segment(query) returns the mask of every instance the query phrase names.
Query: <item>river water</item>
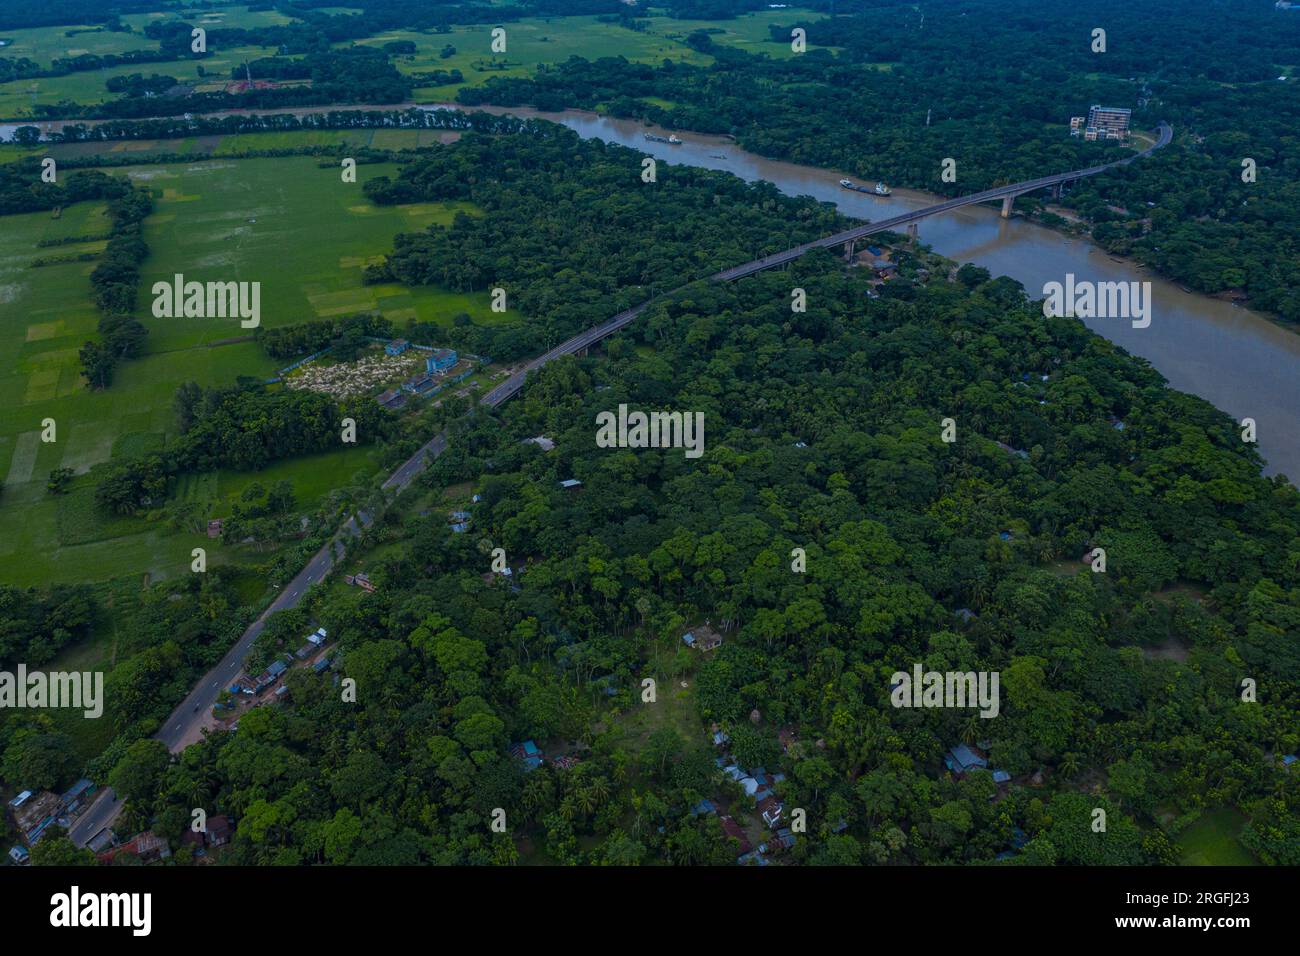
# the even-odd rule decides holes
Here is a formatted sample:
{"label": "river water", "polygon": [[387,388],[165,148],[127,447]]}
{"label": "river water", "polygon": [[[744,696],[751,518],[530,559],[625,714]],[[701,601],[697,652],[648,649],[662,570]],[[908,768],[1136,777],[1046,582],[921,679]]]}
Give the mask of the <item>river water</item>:
{"label": "river water", "polygon": [[[1045,282],[1063,282],[1070,272],[1077,281],[1150,281],[1151,323],[1138,330],[1126,319],[1084,319],[1090,328],[1134,354],[1147,358],[1175,388],[1201,396],[1239,421],[1246,416],[1256,420],[1260,450],[1267,461],[1266,472],[1300,477],[1300,339],[1262,315],[1227,302],[1187,292],[1131,261],[1115,259],[1091,243],[1017,218],[1003,220],[995,207],[971,206],[921,220],[918,237],[940,254],[960,262],[971,262],[1021,282],[1032,297],[1041,297]],[[563,124],[582,136],[625,145],[670,162],[730,172],[748,181],[767,180],[787,194],[832,202],[847,216],[876,221],[939,202],[943,197],[898,188],[887,198],[847,191],[838,185],[840,178],[872,183],[858,172],[821,169],[763,158],[739,148],[725,137],[683,132],[681,146],[645,140],[645,131],[667,136],[669,130],[581,111],[546,113],[529,109],[482,107],[484,111],[545,119]],[[12,137],[13,125],[0,125],[0,140]]]}

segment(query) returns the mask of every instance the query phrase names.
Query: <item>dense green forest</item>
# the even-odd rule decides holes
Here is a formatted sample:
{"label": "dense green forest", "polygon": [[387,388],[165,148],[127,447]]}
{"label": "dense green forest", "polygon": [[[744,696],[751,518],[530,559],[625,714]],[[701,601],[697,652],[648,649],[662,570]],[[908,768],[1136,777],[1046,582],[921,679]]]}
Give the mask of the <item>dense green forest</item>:
{"label": "dense green forest", "polygon": [[[870,294],[869,276],[825,252],[731,286],[695,285],[662,300],[632,332],[609,342],[605,359],[565,359],[544,368],[516,403],[451,422],[448,449],[420,479],[432,490],[473,483],[472,534],[453,535],[443,515],[391,511],[370,539],[384,548],[367,569],[380,589],[319,591],[305,609],[340,641],[334,674],[291,673],[288,703],[247,712],[237,734],[218,733],[169,764],[156,740],[132,744],[111,775],[135,822],[177,837],[196,799],[240,818],[232,856],[241,863],[508,863],[520,858],[592,863],[730,863],[738,851],[713,814],[691,812],[707,798],[745,819],[753,802],[718,769],[708,727],[717,722],[735,760],[785,775],[776,788],[787,807],[806,808],[810,828],[789,853],[815,864],[989,862],[1024,831],[1020,863],[1172,863],[1172,835],[1202,810],[1231,802],[1251,818],[1243,841],[1265,862],[1300,863],[1296,796],[1275,756],[1295,750],[1300,669],[1300,496],[1286,481],[1260,477],[1260,459],[1230,419],[1071,319],[1047,319],[1016,283],[971,266],[928,281],[916,254],[894,249],[905,275]],[[1001,716],[889,707],[889,674],[918,662],[937,670],[999,670],[1004,691]],[[707,454],[595,447],[594,416],[619,404],[705,412]],[[443,193],[468,188],[494,217],[524,215],[492,199],[515,196],[515,178],[497,182],[472,136],[436,164],[415,164],[400,181],[431,177]],[[610,150],[519,138],[499,152],[539,189]],[[618,290],[623,261],[592,257],[583,244],[537,241],[516,268],[584,269],[594,286]],[[979,739],[1014,781],[1001,789],[981,772],[954,780],[940,760],[946,747]],[[584,223],[595,241],[622,199],[616,187],[567,190],[566,222]],[[626,211],[624,260],[665,243],[658,206]],[[519,227],[542,238],[558,219],[539,201],[531,223],[481,232],[481,255],[505,258]],[[703,255],[715,229],[747,230],[731,202],[690,210]],[[508,746],[528,737],[580,761],[525,773]],[[726,640],[706,656],[682,646],[682,632],[709,619]],[[516,588],[483,574],[497,545],[519,570]],[[258,653],[290,651],[305,618],[293,618]],[[775,221],[797,222],[807,203],[766,195]],[[1107,573],[1092,573],[1077,557],[1090,546],[1107,548]],[[493,809],[505,809],[511,836],[488,830]],[[558,443],[550,454],[520,440],[542,433]],[[807,312],[790,311],[791,287],[807,290]],[[641,680],[658,680],[658,703],[642,703]],[[1089,829],[1095,807],[1110,814],[1104,835]],[[807,550],[807,572],[791,571],[793,548]],[[1245,677],[1258,682],[1258,702],[1241,701]],[[942,418],[957,422],[957,441],[941,441]],[[342,699],[341,679],[356,681],[356,703]],[[653,708],[687,712],[657,724]]]}
{"label": "dense green forest", "polygon": [[[953,12],[864,2],[855,14],[772,27],[773,44],[789,45],[793,26],[806,26],[809,43],[837,46],[782,59],[713,46],[705,30],[696,39],[717,61],[709,68],[669,62],[657,67],[593,56],[541,68],[533,80],[495,78],[457,94],[462,103],[597,108],[683,130],[732,133],[747,150],[954,196],[1103,160],[1122,147],[1070,139],[1067,121],[1095,102],[1134,109],[1134,126],[1148,129],[1167,119],[1179,133],[1176,143],[1148,161],[1074,185],[1066,201],[1090,217],[1096,240],[1111,252],[1131,255],[1203,293],[1242,290],[1254,307],[1300,322],[1300,189],[1296,165],[1300,108],[1289,87],[1300,78],[1277,82],[1294,64],[1300,33],[1300,18],[1266,4],[1208,3],[1191,16],[1185,4],[1164,0],[1138,5],[1112,0],[1084,7],[1061,0],[979,0]],[[949,156],[957,160],[957,181],[941,180],[941,161]],[[1091,52],[1091,30],[1107,30],[1106,53]],[[1243,160],[1255,160],[1258,181],[1242,182]]]}
{"label": "dense green forest", "polygon": [[[529,317],[526,322],[481,327],[463,323],[450,329],[452,345],[505,361],[533,354],[630,306],[731,265],[833,232],[847,222],[826,204],[783,198],[775,186],[679,165],[659,167],[657,185],[648,188],[640,179],[642,155],[631,149],[580,138],[567,129],[535,122],[516,135],[468,135],[452,149],[439,150],[404,168],[396,180],[382,175],[365,183],[366,196],[380,204],[436,200],[469,200],[489,212],[485,217],[458,216],[450,227],[435,226],[424,233],[398,236],[386,261],[367,268],[367,281],[438,285],[462,292],[504,287],[511,303]],[[788,217],[772,221],[776,209],[788,209]]]}

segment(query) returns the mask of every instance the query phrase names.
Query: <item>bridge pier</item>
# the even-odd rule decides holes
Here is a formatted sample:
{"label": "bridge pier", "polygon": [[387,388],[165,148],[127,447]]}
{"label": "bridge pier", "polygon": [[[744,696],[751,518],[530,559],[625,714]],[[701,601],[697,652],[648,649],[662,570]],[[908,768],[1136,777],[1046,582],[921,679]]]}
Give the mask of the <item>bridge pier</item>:
{"label": "bridge pier", "polygon": [[1003,198],[1001,210],[1001,218],[1007,219],[1011,217],[1013,208],[1014,196],[1007,196]]}
{"label": "bridge pier", "polygon": [[845,258],[846,262],[851,263],[854,261],[855,250],[856,244],[856,240],[849,240],[845,245]]}
{"label": "bridge pier", "polygon": [[908,224],[906,229],[909,239],[916,240],[919,236],[918,222],[912,222]]}
{"label": "bridge pier", "polygon": [[1054,200],[1059,200],[1061,196],[1063,183],[1057,182],[1051,188],[1051,198]]}

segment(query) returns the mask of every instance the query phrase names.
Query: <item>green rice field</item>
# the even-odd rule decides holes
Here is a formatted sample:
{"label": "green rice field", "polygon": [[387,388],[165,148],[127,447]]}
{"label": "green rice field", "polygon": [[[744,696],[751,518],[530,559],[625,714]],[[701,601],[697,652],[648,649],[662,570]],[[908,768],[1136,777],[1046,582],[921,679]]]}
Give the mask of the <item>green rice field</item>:
{"label": "green rice field", "polygon": [[[178,383],[227,384],[241,375],[271,376],[281,363],[268,358],[235,319],[165,319],[152,316],[150,286],[179,272],[188,279],[261,282],[262,324],[272,326],[377,309],[400,325],[410,318],[447,323],[461,310],[484,322],[503,318],[490,311],[487,293],[468,295],[394,285],[363,286],[362,267],[391,248],[394,235],[477,211],[460,203],[377,207],[365,200],[360,185],[371,176],[396,173],[396,165],[360,166],[357,184],[343,184],[338,168],[310,156],[141,166],[113,171],[153,190],[157,207],[144,226],[151,253],[144,266],[136,314],[150,331],[144,356],[120,364],[112,387],[90,392],[80,380],[77,350],[97,333],[89,279],[93,261],[29,268],[34,257],[82,252],[82,244],[39,249],[38,240],[105,233],[109,226],[102,203],[81,203],[55,216],[48,212],[6,217],[0,237],[0,520],[0,581],[17,585],[58,580],[97,580],[145,572],[161,577],[188,569],[191,547],[207,547],[211,564],[240,558],[228,548],[145,516],[108,519],[94,509],[92,480],[79,477],[66,496],[52,497],[44,488],[52,469],[65,466],[82,475],[97,462],[161,448],[174,429],[172,403]],[[222,473],[187,479],[181,497],[209,502],[214,515],[254,479],[267,483],[287,477],[305,506],[333,489],[373,475],[377,468],[364,447],[283,463],[254,476]],[[56,441],[41,442],[42,421],[50,417],[56,422]]]}

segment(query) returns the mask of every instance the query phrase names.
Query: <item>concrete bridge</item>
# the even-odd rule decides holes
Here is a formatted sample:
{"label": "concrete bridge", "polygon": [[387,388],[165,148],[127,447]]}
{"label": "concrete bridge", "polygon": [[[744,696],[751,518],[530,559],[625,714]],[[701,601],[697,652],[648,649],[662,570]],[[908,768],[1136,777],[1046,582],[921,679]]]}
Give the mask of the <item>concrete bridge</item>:
{"label": "concrete bridge", "polygon": [[[1144,157],[1167,145],[1172,140],[1173,130],[1167,123],[1160,123],[1157,141],[1147,149],[1114,162],[993,188],[942,202],[884,220],[869,223],[718,272],[708,278],[713,281],[732,281],[787,264],[814,249],[847,246],[850,251],[857,240],[876,234],[914,225],[922,219],[973,204],[1002,200],[1002,217],[1009,218],[1015,197],[1048,187],[1058,197],[1063,184],[1096,175]],[[521,389],[529,372],[561,356],[579,353],[630,324],[653,303],[652,299],[624,311],[595,327],[586,330],[527,363],[524,367],[484,396],[480,404],[494,407],[504,403]]]}

